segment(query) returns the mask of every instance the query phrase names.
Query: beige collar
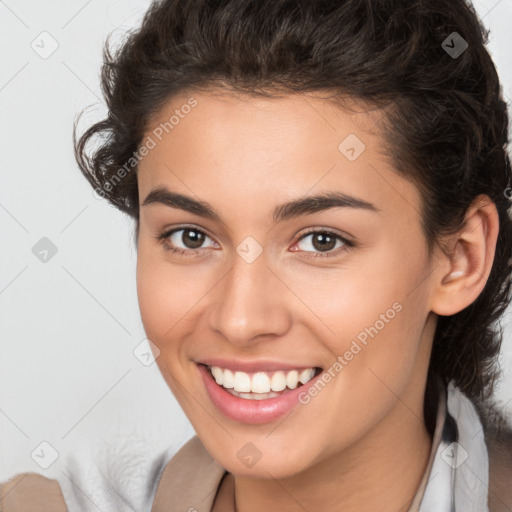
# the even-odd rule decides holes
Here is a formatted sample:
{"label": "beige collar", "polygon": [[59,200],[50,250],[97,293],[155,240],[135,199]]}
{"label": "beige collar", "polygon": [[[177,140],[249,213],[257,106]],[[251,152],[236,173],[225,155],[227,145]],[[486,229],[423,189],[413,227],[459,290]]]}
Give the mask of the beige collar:
{"label": "beige collar", "polygon": [[220,483],[226,471],[222,466],[212,459],[196,435],[185,444],[167,464],[161,476],[156,492],[152,507],[150,512],[184,512],[189,511],[210,512]]}

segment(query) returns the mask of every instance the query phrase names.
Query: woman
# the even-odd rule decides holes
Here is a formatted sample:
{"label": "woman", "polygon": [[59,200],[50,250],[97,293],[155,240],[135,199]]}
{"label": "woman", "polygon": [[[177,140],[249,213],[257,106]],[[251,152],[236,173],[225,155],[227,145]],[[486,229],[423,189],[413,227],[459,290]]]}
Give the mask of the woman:
{"label": "woman", "polygon": [[[110,115],[75,140],[78,165],[97,193],[134,219],[137,250],[137,289],[142,320],[162,375],[198,433],[158,472],[158,485],[147,510],[228,512],[317,510],[444,511],[511,510],[512,435],[489,401],[498,372],[495,364],[502,341],[498,322],[510,300],[512,221],[507,212],[510,207],[511,167],[506,151],[508,119],[495,67],[484,45],[487,36],[472,7],[462,0],[402,1],[197,1],[155,1],[138,29],[113,56],[106,47],[102,81]],[[33,499],[66,509],[72,498],[63,496],[56,481],[22,475],[4,485],[4,510],[29,510],[13,503]],[[98,135],[105,137],[90,156],[85,146]]]}

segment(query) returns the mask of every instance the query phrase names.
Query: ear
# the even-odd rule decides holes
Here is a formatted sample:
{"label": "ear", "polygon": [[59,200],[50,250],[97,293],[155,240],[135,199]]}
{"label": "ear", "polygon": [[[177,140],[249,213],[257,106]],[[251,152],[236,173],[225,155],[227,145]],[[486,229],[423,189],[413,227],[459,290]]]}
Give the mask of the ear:
{"label": "ear", "polygon": [[480,195],[473,202],[466,213],[464,225],[455,235],[451,235],[446,244],[447,249],[443,252],[439,249],[436,256],[434,271],[436,275],[433,292],[431,296],[431,308],[434,313],[444,316],[448,316],[458,313],[475,301],[485,286],[493,264],[499,228],[499,216],[495,205],[487,195]]}

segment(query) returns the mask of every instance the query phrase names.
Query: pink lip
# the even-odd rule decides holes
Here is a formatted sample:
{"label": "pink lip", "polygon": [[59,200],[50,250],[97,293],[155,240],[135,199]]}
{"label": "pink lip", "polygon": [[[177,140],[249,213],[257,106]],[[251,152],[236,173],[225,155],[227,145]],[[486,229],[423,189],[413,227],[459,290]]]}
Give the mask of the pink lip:
{"label": "pink lip", "polygon": [[196,364],[209,396],[212,401],[223,414],[236,421],[252,424],[263,424],[275,420],[291,411],[299,402],[298,397],[300,393],[307,392],[308,388],[313,385],[322,373],[320,373],[304,385],[300,386],[277,397],[261,400],[251,400],[238,398],[230,394],[221,386],[216,383],[207,367],[202,364]]}
{"label": "pink lip", "polygon": [[197,361],[195,362],[210,366],[216,366],[234,371],[240,371],[248,373],[254,373],[260,371],[268,371],[268,372],[281,370],[286,371],[297,369],[298,370],[310,368],[317,368],[313,365],[296,365],[288,363],[273,361],[240,361],[217,358],[214,358],[205,360]]}

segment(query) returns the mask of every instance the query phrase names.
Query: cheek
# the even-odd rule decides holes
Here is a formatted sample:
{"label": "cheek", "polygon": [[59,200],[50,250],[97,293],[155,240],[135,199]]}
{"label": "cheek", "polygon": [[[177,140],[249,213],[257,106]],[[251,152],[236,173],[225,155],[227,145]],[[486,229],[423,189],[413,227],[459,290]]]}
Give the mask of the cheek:
{"label": "cheek", "polygon": [[426,286],[417,286],[428,273],[428,264],[420,249],[407,257],[394,246],[389,245],[380,251],[372,251],[358,258],[342,269],[312,270],[305,272],[289,272],[285,281],[294,283],[293,291],[309,307],[301,317],[316,334],[331,355],[331,366],[333,374],[342,376],[336,385],[343,388],[339,394],[341,401],[347,400],[347,393],[352,397],[354,406],[374,399],[379,400],[390,393],[389,388],[399,393],[407,383],[417,363],[423,328],[428,312]]}
{"label": "cheek", "polygon": [[398,288],[390,288],[380,289],[377,285],[369,289],[363,282],[344,282],[345,286],[342,290],[327,292],[328,300],[318,291],[309,296],[312,300],[311,307],[323,323],[318,323],[318,335],[332,356],[333,364],[335,360],[342,363],[343,382],[351,384],[352,389],[358,389],[355,394],[361,393],[365,398],[373,394],[373,385],[382,386],[378,381],[379,376],[392,387],[399,382],[396,378],[405,378],[408,369],[414,366],[421,336],[421,306],[413,303],[402,294]]}
{"label": "cheek", "polygon": [[[357,433],[363,432],[375,425],[395,406],[399,397],[407,404],[410,398],[410,384],[415,378],[416,372],[423,372],[429,361],[422,358],[421,339],[423,320],[418,317],[420,313],[416,305],[400,301],[400,305],[395,301],[395,307],[372,310],[366,321],[351,321],[349,331],[357,334],[340,337],[337,343],[331,345],[330,350],[340,356],[337,376],[330,394],[331,404],[332,425],[336,425],[338,448]],[[381,312],[387,321],[378,318]]]}
{"label": "cheek", "polygon": [[[169,315],[169,307],[173,300],[171,294],[164,292],[161,280],[161,272],[159,268],[158,262],[152,261],[152,258],[146,256],[139,248],[137,263],[137,291],[139,306],[141,317],[147,336],[154,341],[160,346],[161,338],[164,334],[166,325],[172,321]],[[167,325],[167,329],[171,326]]]}
{"label": "cheek", "polygon": [[159,248],[147,248],[142,241],[139,245],[137,260],[137,293],[141,318],[148,338],[155,340],[162,350],[166,349],[170,341],[178,339],[190,326],[188,320],[194,318],[194,309],[212,286],[202,271],[198,272],[197,265],[178,265],[170,263],[166,258],[164,250]]}

